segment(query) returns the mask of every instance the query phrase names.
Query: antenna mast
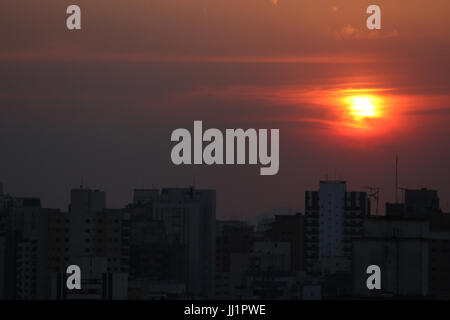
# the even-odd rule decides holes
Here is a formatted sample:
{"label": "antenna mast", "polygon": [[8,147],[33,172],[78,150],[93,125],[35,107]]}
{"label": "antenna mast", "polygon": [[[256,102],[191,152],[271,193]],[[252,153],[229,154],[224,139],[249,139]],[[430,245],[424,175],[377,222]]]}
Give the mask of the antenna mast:
{"label": "antenna mast", "polygon": [[369,199],[373,199],[377,202],[374,203],[376,204],[375,211],[375,215],[378,216],[379,210],[379,198],[380,188],[378,187],[369,186],[364,188],[369,190],[369,191],[368,195]]}
{"label": "antenna mast", "polygon": [[398,203],[398,155],[396,155],[395,168],[395,203]]}

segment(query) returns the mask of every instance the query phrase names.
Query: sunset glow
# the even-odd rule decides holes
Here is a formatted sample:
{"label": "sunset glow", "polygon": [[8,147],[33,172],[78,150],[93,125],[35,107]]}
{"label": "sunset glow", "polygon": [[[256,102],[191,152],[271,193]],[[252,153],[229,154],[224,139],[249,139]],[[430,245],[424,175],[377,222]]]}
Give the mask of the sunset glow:
{"label": "sunset glow", "polygon": [[355,120],[360,120],[366,117],[374,117],[376,114],[376,110],[374,105],[369,97],[354,97],[352,103],[350,107],[350,112],[352,116],[353,116]]}
{"label": "sunset glow", "polygon": [[[450,0],[401,0],[393,1],[324,0],[320,1],[273,0],[185,1],[125,1],[121,0],[73,1],[25,1],[3,0],[0,5],[3,14],[0,53],[0,93],[1,167],[0,180],[12,194],[42,194],[44,204],[67,209],[67,195],[63,188],[83,177],[92,186],[109,190],[108,205],[119,209],[130,203],[129,189],[190,184],[217,189],[217,212],[220,218],[240,218],[246,215],[253,216],[288,204],[302,212],[303,190],[310,190],[329,168],[358,188],[368,185],[381,187],[380,210],[384,208],[381,197],[393,201],[393,180],[395,154],[400,156],[400,187],[436,187],[450,202],[450,76]],[[264,180],[252,166],[178,166],[171,161],[170,133],[179,128],[191,128],[193,121],[202,121],[205,129],[214,128],[226,133],[227,129],[280,129],[280,170],[276,176]],[[81,11],[81,30],[67,30],[68,4],[79,4]],[[368,5],[381,6],[381,29],[367,29]],[[204,148],[212,141],[201,141]]]}
{"label": "sunset glow", "polygon": [[[356,90],[351,90],[343,92],[344,97],[340,99],[342,104],[344,115],[343,114],[344,122],[344,126],[359,130],[370,131],[371,134],[380,133],[388,120],[383,108],[388,98],[381,95],[382,90],[377,94],[374,93],[375,89],[362,90],[358,89]],[[383,119],[386,121],[380,122],[379,120]]]}

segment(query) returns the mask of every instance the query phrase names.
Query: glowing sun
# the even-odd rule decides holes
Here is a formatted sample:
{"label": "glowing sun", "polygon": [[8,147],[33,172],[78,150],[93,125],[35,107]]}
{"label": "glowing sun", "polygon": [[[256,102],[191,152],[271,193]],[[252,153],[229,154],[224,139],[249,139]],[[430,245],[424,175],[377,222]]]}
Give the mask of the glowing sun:
{"label": "glowing sun", "polygon": [[366,97],[356,96],[358,97],[354,97],[350,100],[352,101],[350,107],[350,113],[356,121],[357,120],[361,120],[367,117],[375,117],[376,115],[376,107],[370,97]]}
{"label": "glowing sun", "polygon": [[372,133],[375,128],[380,128],[380,119],[385,119],[383,109],[384,104],[385,106],[384,99],[378,95],[364,94],[354,94],[346,95],[343,99],[345,111],[343,116],[345,120],[344,121],[347,126],[354,128],[370,130]]}

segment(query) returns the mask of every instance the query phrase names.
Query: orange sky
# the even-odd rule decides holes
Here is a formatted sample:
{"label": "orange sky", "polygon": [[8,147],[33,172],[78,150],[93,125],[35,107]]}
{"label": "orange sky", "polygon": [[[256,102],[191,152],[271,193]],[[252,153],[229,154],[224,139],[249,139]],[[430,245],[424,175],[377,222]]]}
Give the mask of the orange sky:
{"label": "orange sky", "polygon": [[[403,165],[402,185],[413,187],[427,186],[440,189],[443,198],[450,200],[450,150],[450,57],[450,2],[446,0],[310,0],[78,0],[73,2],[50,0],[28,1],[2,0],[0,4],[0,125],[1,147],[4,152],[0,166],[8,169],[0,174],[13,192],[26,194],[34,193],[62,207],[68,202],[65,189],[80,181],[81,176],[89,177],[91,183],[109,192],[112,205],[123,205],[127,200],[124,195],[143,181],[160,186],[191,184],[194,175],[203,186],[218,189],[220,214],[231,216],[242,210],[253,213],[285,203],[301,209],[303,190],[314,187],[327,169],[335,169],[358,188],[362,185],[372,184],[383,187],[385,200],[392,194],[391,172],[394,155],[398,153]],[[205,126],[224,128],[239,126],[246,127],[281,128],[281,170],[278,176],[261,181],[252,170],[219,168],[174,168],[170,165],[168,135],[173,128],[190,126],[194,119],[204,120]],[[352,118],[346,97],[372,95],[377,102],[378,116],[358,123]],[[82,8],[82,31],[70,32],[65,29],[66,7],[74,2]],[[382,31],[368,31],[365,27],[365,8],[371,4],[379,4],[382,10]],[[261,193],[271,194],[274,190],[285,190],[280,196],[260,198]],[[235,179],[244,180],[240,188],[235,187]],[[24,178],[33,180],[24,186]]]}
{"label": "orange sky", "polygon": [[[197,55],[204,56],[295,56],[334,55],[338,52],[353,55],[366,54],[379,57],[399,58],[413,49],[422,50],[424,45],[443,46],[448,49],[450,34],[448,23],[450,4],[447,0],[398,0],[394,1],[334,0],[303,1],[297,0],[195,0],[135,0],[131,1],[115,0],[77,1],[83,12],[83,32],[71,33],[65,30],[65,10],[68,4],[64,1],[45,0],[37,1],[17,1],[5,0],[0,5],[2,27],[0,31],[2,41],[1,56],[12,55],[26,49],[28,54],[44,52],[63,55],[76,48],[85,54],[92,54],[93,59],[101,53],[147,53],[155,56],[163,54],[173,56]],[[382,31],[370,32],[365,29],[366,6],[376,2],[382,9]]]}

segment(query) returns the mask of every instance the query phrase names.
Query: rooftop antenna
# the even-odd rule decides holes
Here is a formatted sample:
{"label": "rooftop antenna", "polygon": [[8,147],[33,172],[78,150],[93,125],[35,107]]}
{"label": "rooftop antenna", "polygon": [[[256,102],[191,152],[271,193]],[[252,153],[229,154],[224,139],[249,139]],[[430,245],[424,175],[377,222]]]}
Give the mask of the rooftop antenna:
{"label": "rooftop antenna", "polygon": [[374,199],[376,202],[375,215],[378,216],[379,210],[379,192],[380,188],[378,187],[368,186],[364,188],[369,190],[369,191],[368,195],[369,199]]}
{"label": "rooftop antenna", "polygon": [[407,190],[407,188],[399,187],[397,187],[399,188],[397,189],[402,191],[402,203],[406,202],[405,201],[405,190]]}
{"label": "rooftop antenna", "polygon": [[395,203],[398,203],[398,155],[396,155],[395,166]]}

